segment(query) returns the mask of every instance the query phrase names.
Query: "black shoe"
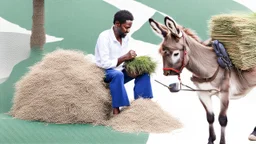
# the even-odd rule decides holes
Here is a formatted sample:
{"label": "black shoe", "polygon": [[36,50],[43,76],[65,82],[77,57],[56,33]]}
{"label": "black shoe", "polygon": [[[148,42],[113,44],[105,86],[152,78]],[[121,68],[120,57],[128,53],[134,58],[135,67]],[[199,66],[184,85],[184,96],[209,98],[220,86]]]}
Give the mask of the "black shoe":
{"label": "black shoe", "polygon": [[256,141],[256,127],[255,127],[253,132],[249,135],[248,139],[251,141]]}

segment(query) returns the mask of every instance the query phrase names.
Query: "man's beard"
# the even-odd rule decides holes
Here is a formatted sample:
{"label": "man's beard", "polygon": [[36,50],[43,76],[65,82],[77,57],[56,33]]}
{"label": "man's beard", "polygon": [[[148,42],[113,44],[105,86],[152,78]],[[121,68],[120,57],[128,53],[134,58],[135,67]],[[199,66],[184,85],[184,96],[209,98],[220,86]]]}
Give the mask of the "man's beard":
{"label": "man's beard", "polygon": [[118,29],[118,33],[121,38],[122,38],[126,37],[126,33],[122,32],[120,26]]}

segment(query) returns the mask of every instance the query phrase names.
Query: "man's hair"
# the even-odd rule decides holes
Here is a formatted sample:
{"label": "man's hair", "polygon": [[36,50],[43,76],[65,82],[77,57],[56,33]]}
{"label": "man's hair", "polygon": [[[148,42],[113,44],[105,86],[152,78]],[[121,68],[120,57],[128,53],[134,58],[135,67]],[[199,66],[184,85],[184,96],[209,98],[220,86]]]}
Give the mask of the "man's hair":
{"label": "man's hair", "polygon": [[129,11],[125,10],[121,10],[115,13],[113,23],[115,24],[116,21],[119,21],[121,25],[122,24],[124,23],[128,20],[134,21],[132,20],[134,20],[133,16]]}

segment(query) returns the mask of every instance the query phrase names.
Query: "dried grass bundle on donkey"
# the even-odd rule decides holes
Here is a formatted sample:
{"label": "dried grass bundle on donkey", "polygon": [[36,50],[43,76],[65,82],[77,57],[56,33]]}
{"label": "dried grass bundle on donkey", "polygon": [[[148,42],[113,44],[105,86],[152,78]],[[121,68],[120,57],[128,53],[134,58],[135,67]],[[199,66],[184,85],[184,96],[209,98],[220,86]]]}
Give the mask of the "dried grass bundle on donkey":
{"label": "dried grass bundle on donkey", "polygon": [[245,70],[255,67],[256,63],[256,14],[219,14],[221,15],[216,15],[211,18],[209,25],[211,38],[214,40],[219,40],[225,47],[230,57],[232,62],[238,69]]}

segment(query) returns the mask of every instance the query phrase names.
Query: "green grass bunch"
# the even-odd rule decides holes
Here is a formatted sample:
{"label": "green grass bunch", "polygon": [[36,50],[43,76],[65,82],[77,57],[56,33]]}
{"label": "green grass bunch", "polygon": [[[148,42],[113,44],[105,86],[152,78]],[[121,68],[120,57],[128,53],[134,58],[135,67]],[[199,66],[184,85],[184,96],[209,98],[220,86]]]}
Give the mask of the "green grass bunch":
{"label": "green grass bunch", "polygon": [[157,65],[158,64],[154,61],[153,61],[151,57],[147,56],[139,56],[131,60],[129,60],[124,62],[124,66],[128,74],[129,73],[131,75],[140,75],[146,73],[150,74],[154,73]]}

